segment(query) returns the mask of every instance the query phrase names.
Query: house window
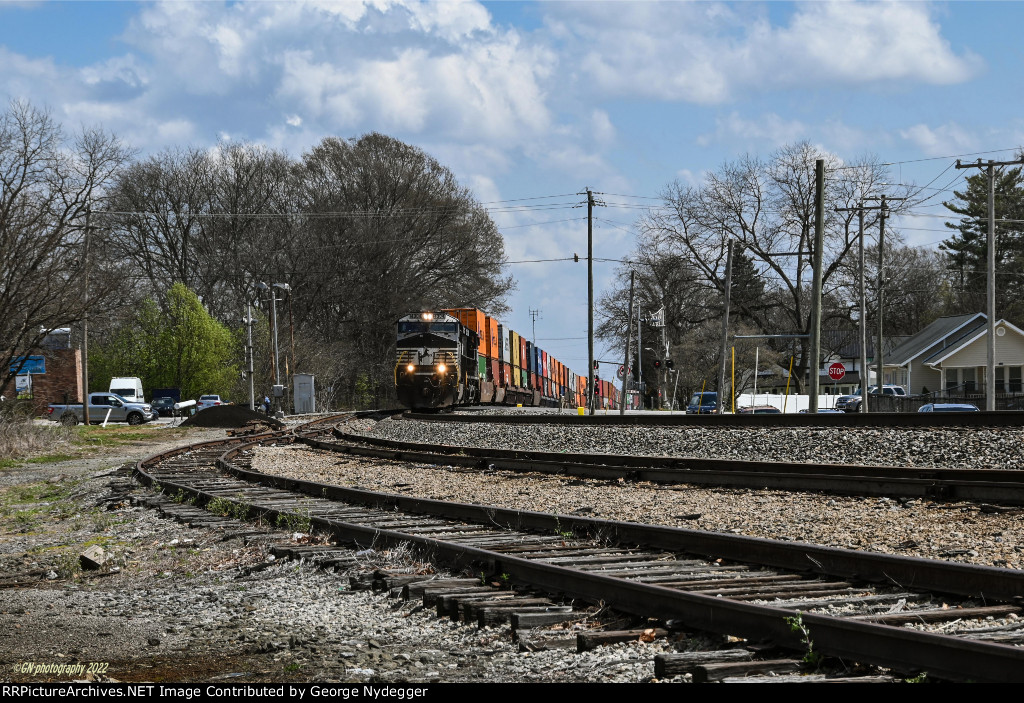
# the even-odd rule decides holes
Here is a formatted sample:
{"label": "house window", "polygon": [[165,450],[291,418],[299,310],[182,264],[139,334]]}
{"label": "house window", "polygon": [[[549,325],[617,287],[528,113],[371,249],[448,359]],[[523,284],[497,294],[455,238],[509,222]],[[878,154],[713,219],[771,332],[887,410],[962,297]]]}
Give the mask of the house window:
{"label": "house window", "polygon": [[944,375],[945,381],[945,389],[948,391],[957,389],[959,384],[958,379],[958,371],[953,369],[948,369]]}
{"label": "house window", "polygon": [[965,392],[976,392],[977,388],[977,369],[972,367],[970,368],[961,369],[961,373],[963,381],[963,388]]}
{"label": "house window", "polygon": [[1008,391],[1012,393],[1020,393],[1022,390],[1022,369],[1019,365],[1012,367],[1006,367],[1006,371],[1008,375]]}

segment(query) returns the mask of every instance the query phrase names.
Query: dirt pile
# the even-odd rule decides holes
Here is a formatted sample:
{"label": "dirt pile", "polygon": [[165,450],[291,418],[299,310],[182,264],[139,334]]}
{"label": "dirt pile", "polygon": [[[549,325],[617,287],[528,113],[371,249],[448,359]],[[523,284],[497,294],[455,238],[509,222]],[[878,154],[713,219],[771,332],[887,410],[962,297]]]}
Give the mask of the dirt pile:
{"label": "dirt pile", "polygon": [[200,411],[181,424],[182,427],[205,427],[228,428],[241,428],[251,422],[261,423],[272,429],[282,429],[285,425],[276,419],[251,410],[247,406],[237,405],[219,405]]}

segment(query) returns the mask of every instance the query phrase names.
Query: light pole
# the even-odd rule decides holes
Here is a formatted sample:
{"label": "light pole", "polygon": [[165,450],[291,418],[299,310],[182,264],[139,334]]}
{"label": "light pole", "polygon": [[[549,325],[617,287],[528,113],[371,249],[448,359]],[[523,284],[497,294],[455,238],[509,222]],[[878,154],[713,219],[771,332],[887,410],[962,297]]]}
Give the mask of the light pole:
{"label": "light pole", "polygon": [[286,371],[286,387],[292,387],[291,380],[294,378],[295,368],[294,327],[292,302],[290,285],[286,283],[277,283],[272,285],[287,292],[290,341],[290,352],[287,358]]}
{"label": "light pole", "polygon": [[[273,337],[274,359],[274,386],[281,387],[281,381],[279,363],[278,328],[276,314],[276,292],[273,288],[280,288],[287,291],[291,289],[287,283],[276,283],[269,286],[263,282],[258,282],[256,285],[258,289],[270,293],[270,298],[272,306],[272,323]],[[280,411],[280,396],[276,394],[281,391],[275,387],[275,404]]]}

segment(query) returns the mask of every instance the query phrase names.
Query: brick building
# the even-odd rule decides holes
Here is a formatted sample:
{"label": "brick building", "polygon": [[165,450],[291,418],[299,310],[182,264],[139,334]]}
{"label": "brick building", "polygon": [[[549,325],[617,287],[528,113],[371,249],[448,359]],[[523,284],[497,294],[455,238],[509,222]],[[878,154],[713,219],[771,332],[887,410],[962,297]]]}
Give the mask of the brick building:
{"label": "brick building", "polygon": [[[81,349],[71,349],[69,329],[59,329],[52,332],[44,339],[41,350],[29,356],[29,362],[25,366],[31,377],[31,392],[35,413],[45,414],[50,403],[81,402],[83,396],[81,383],[82,371]],[[4,396],[11,398],[16,396],[15,382],[13,378],[0,392]]]}

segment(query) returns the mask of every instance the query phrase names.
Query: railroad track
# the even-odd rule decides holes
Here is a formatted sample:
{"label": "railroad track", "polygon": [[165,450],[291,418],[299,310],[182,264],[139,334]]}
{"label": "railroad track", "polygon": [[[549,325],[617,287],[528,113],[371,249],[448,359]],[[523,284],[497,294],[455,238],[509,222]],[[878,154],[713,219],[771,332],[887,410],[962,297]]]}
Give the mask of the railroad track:
{"label": "railroad track", "polygon": [[981,503],[1015,506],[1024,506],[1024,471],[1018,470],[844,465],[798,462],[759,461],[611,454],[584,454],[463,447],[386,440],[334,429],[330,440],[314,434],[297,438],[315,448],[357,456],[403,461],[525,472],[536,472],[608,480],[643,481],[662,484],[684,484],[826,492],[848,495],[971,501]]}
{"label": "railroad track", "polygon": [[594,415],[579,415],[574,411],[538,412],[535,408],[525,412],[507,413],[479,412],[491,409],[487,406],[459,407],[455,412],[436,413],[407,411],[404,417],[423,422],[444,422],[522,424],[552,424],[602,426],[634,425],[645,426],[743,427],[896,428],[991,427],[1024,427],[1024,411],[1007,411],[952,413],[845,413],[815,414],[808,413],[756,414],[688,415],[682,412],[620,415],[617,411],[601,412]]}
{"label": "railroad track", "polygon": [[[286,521],[298,518],[341,542],[372,546],[408,544],[444,562],[496,574],[520,590],[500,595],[467,584],[437,583],[433,597],[443,599],[443,611],[477,619],[509,618],[516,624],[565,616],[561,597],[605,604],[625,613],[685,623],[685,627],[774,643],[800,654],[812,640],[815,652],[912,674],[926,670],[932,677],[955,680],[1012,681],[1021,679],[1024,650],[1011,645],[1024,643],[1024,623],[976,628],[971,620],[1018,615],[1024,590],[1024,574],[1015,571],[680,529],[502,509],[377,493],[259,474],[248,468],[254,444],[235,439],[200,445],[142,460],[137,469],[140,480],[194,497],[200,503],[223,500],[238,507],[238,513]],[[960,620],[959,636],[903,627],[904,623],[945,623],[949,626]],[[293,437],[278,433],[254,441],[288,442]],[[670,656],[659,663],[663,674],[677,664]],[[327,422],[310,431],[328,432]]]}

